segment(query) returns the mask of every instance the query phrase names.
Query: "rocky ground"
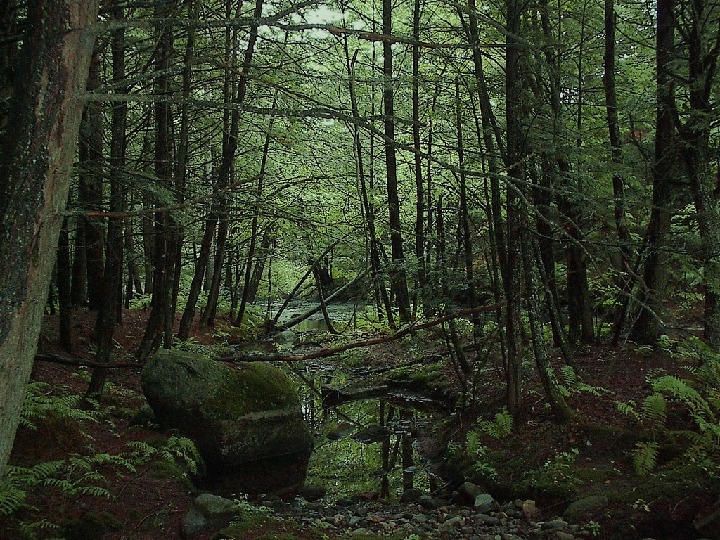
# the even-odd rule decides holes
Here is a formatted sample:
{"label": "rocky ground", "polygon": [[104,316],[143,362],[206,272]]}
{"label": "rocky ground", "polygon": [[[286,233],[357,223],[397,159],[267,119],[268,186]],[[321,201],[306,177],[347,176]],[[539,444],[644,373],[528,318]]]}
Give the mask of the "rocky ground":
{"label": "rocky ground", "polygon": [[539,519],[540,513],[533,500],[515,501],[500,505],[487,494],[475,505],[447,505],[427,495],[418,497],[417,501],[391,504],[380,502],[357,502],[349,499],[337,501],[333,504],[306,501],[300,497],[293,502],[262,501],[259,507],[238,510],[231,501],[212,496],[202,496],[197,499],[183,522],[184,536],[188,538],[200,537],[207,528],[218,528],[224,519],[229,525],[216,537],[221,538],[254,538],[251,528],[243,526],[250,522],[257,531],[258,525],[257,515],[262,515],[265,522],[260,529],[292,531],[296,534],[306,534],[336,538],[365,538],[388,537],[400,539],[457,540],[523,540],[536,539],[569,540],[592,537],[598,531],[556,518],[543,521]]}

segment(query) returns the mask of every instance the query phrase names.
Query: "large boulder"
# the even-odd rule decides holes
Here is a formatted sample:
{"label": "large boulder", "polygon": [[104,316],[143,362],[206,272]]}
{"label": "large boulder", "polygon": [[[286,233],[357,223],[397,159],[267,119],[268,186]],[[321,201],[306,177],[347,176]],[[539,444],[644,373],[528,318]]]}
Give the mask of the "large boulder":
{"label": "large boulder", "polygon": [[195,442],[205,462],[208,476],[211,480],[221,478],[228,481],[233,478],[250,486],[232,486],[246,491],[269,492],[301,487],[312,448],[312,438],[309,428],[303,419],[297,394],[289,379],[281,369],[266,363],[240,363],[232,366],[214,361],[202,356],[183,352],[162,350],[151,358],[142,370],[140,384],[157,421],[164,427],[177,429]]}

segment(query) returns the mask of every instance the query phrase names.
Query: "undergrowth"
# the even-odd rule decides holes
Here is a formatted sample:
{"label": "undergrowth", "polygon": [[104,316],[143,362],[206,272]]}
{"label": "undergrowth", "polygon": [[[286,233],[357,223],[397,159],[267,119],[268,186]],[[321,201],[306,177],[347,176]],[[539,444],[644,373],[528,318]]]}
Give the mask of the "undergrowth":
{"label": "undergrowth", "polygon": [[[22,511],[24,516],[33,516],[37,509],[32,505],[30,494],[38,492],[54,492],[60,497],[69,499],[80,496],[111,497],[107,480],[110,475],[123,475],[135,473],[143,466],[153,463],[164,463],[171,466],[177,474],[187,476],[197,474],[203,463],[194,442],[184,437],[172,436],[154,445],[139,440],[128,444],[129,450],[117,453],[98,452],[85,455],[73,452],[66,459],[46,461],[29,466],[10,465],[4,478],[0,479],[0,517],[11,519]],[[32,430],[38,430],[43,423],[51,420],[64,419],[67,425],[74,424],[81,428],[84,423],[102,421],[107,413],[94,405],[88,409],[79,395],[56,395],[51,392],[49,384],[33,382],[29,386],[24,408],[21,415],[21,425]],[[34,538],[39,530],[55,530],[59,526],[42,517],[35,516],[28,520],[15,519],[14,524],[27,538]]]}
{"label": "undergrowth", "polygon": [[[671,375],[660,375],[648,378],[652,392],[638,404],[633,401],[616,403],[618,410],[628,416],[638,426],[647,430],[650,439],[637,443],[633,455],[634,468],[638,475],[646,476],[656,468],[662,444],[683,444],[683,459],[698,465],[711,478],[720,479],[720,371],[720,356],[696,337],[682,343],[677,349],[677,356],[696,365],[687,364],[688,378]],[[684,415],[692,421],[692,426],[674,426],[669,419],[671,410]]]}

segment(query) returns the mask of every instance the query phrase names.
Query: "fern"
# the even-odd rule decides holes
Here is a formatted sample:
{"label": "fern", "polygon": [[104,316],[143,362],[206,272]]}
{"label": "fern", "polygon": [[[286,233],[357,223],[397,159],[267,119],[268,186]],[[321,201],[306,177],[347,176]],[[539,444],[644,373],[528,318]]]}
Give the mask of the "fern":
{"label": "fern", "polygon": [[167,441],[161,450],[161,455],[166,461],[178,463],[178,462],[193,474],[197,474],[202,460],[200,453],[195,444],[191,439],[184,437],[171,436]]}
{"label": "fern", "polygon": [[658,450],[658,444],[655,442],[641,442],[636,444],[636,447],[633,453],[633,463],[636,473],[641,476],[647,476],[655,467],[657,462]]}
{"label": "fern", "polygon": [[560,368],[560,373],[564,382],[561,386],[563,393],[566,397],[576,393],[584,392],[595,396],[599,396],[605,393],[610,393],[610,391],[604,388],[590,385],[582,381],[572,366],[565,365]]}
{"label": "fern", "polygon": [[50,416],[80,422],[88,421],[97,423],[100,419],[101,415],[96,405],[92,411],[80,407],[82,399],[81,395],[72,395],[60,396],[51,394],[49,384],[42,382],[31,382],[28,386],[26,397],[20,419],[20,424],[25,427],[34,430],[38,429],[38,424]]}
{"label": "fern", "polygon": [[685,404],[688,408],[693,418],[713,418],[713,413],[707,401],[701,396],[699,392],[689,385],[686,381],[674,376],[667,375],[656,379],[652,383],[653,391],[660,393],[666,393],[675,399]]}
{"label": "fern", "polygon": [[660,425],[664,425],[666,420],[667,403],[664,396],[658,393],[654,393],[644,399],[642,406],[642,415],[646,418],[655,423]]}
{"label": "fern", "polygon": [[640,414],[637,410],[635,402],[632,399],[628,402],[616,402],[616,407],[618,411],[625,415],[629,417],[636,422],[640,421]]}
{"label": "fern", "polygon": [[484,433],[496,439],[500,439],[506,437],[512,432],[513,422],[513,418],[506,408],[495,414],[494,420],[490,421],[484,420],[479,422],[477,429],[480,433]]}

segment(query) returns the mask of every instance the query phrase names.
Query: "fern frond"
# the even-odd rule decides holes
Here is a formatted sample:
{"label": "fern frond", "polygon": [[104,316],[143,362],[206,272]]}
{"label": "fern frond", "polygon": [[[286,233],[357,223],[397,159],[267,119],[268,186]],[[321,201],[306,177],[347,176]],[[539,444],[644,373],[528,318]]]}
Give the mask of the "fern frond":
{"label": "fern frond", "polygon": [[666,420],[666,414],[667,404],[663,395],[659,393],[654,393],[644,399],[642,406],[643,416],[660,425],[664,425]]}
{"label": "fern frond", "polygon": [[633,463],[636,473],[640,476],[645,476],[651,472],[655,467],[657,462],[658,448],[658,444],[655,442],[641,442],[636,444],[636,447],[633,453]]}
{"label": "fern frond", "polygon": [[618,411],[627,416],[631,418],[635,421],[639,421],[641,415],[637,412],[635,401],[631,400],[627,402],[616,402],[616,407]]}
{"label": "fern frond", "polygon": [[656,378],[652,384],[654,392],[663,392],[668,394],[675,399],[680,401],[687,405],[691,413],[712,418],[713,414],[707,401],[701,396],[699,392],[689,385],[686,381],[671,375]]}

